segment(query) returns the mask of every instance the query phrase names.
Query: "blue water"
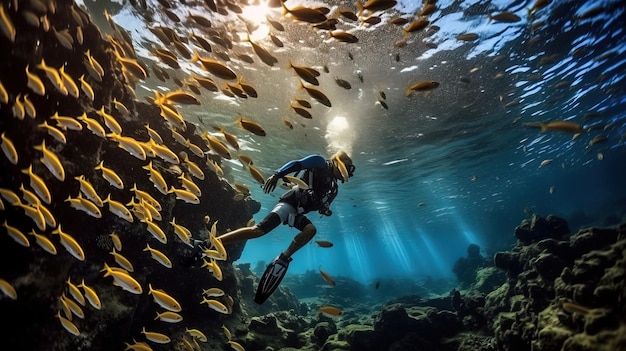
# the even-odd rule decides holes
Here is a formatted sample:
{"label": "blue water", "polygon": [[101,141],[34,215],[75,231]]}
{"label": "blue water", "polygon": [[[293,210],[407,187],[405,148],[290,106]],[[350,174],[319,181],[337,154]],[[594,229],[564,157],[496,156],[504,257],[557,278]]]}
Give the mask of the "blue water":
{"label": "blue water", "polygon": [[[569,221],[572,232],[583,226],[616,224],[626,213],[625,171],[626,63],[624,36],[626,5],[621,1],[554,1],[528,18],[533,1],[437,1],[438,10],[430,16],[431,28],[404,36],[400,28],[385,23],[394,11],[387,11],[381,24],[367,28],[347,21],[343,27],[359,37],[359,44],[334,43],[305,25],[283,22],[289,30],[277,34],[286,46],[277,50],[265,35],[268,27],[263,19],[253,39],[271,49],[280,62],[274,67],[232,61],[228,64],[259,90],[259,99],[230,99],[218,94],[203,94],[201,107],[184,111],[187,120],[205,125],[220,124],[236,131],[235,122],[238,112],[261,123],[269,133],[264,139],[238,131],[243,153],[252,156],[265,177],[288,161],[314,153],[329,155],[339,146],[351,153],[357,167],[354,178],[342,186],[333,206],[333,216],[322,218],[312,212],[309,217],[319,229],[316,239],[331,240],[336,246],[327,250],[312,243],[295,254],[289,273],[300,273],[321,267],[333,275],[347,276],[367,284],[382,277],[422,278],[451,278],[451,267],[471,242],[479,245],[487,257],[514,244],[513,229],[530,213],[555,214]],[[290,99],[308,97],[298,86],[297,76],[287,66],[290,59],[294,64],[329,68],[330,73],[321,75],[319,88],[333,101],[332,109],[315,103],[312,121],[301,118],[288,108]],[[269,261],[288,246],[297,230],[281,227],[261,238],[249,242],[239,262]],[[132,32],[138,54],[147,60],[157,60],[147,52],[157,41],[129,4],[112,12],[117,23]],[[274,205],[282,190],[266,196],[238,161],[225,164],[228,180],[249,184],[263,209],[253,217],[258,223]],[[575,139],[571,133],[553,132],[540,133],[538,129],[524,127],[524,123],[562,120],[579,123],[587,130]],[[435,80],[441,84],[435,91],[405,96],[405,88],[420,80]],[[509,10],[522,18],[516,23],[491,22],[486,14]],[[148,80],[137,88],[138,96],[151,95],[153,89],[175,86]],[[394,10],[413,15],[422,2],[401,0]],[[242,25],[235,17],[217,17],[213,25]],[[458,33],[478,33],[479,39],[471,43],[455,39]],[[333,81],[336,76],[351,82],[352,90],[340,88]],[[157,11],[154,24],[174,25]],[[578,17],[600,6],[604,10],[583,20]],[[590,146],[590,141],[599,134],[608,137],[605,142]],[[389,111],[376,102],[384,90]],[[253,56],[248,43],[240,43],[235,46]],[[297,123],[292,131],[283,124],[283,117]],[[404,38],[408,46],[399,49],[393,43]],[[199,70],[197,66],[184,64],[183,71]],[[531,33],[532,23],[546,22]],[[570,83],[563,89],[555,85],[564,80]],[[546,158],[553,162],[546,166],[539,166]],[[276,19],[280,11],[272,10],[269,14]],[[104,19],[94,14],[94,20],[104,23]],[[302,2],[289,0],[291,7]],[[187,14],[182,6],[178,14]]]}

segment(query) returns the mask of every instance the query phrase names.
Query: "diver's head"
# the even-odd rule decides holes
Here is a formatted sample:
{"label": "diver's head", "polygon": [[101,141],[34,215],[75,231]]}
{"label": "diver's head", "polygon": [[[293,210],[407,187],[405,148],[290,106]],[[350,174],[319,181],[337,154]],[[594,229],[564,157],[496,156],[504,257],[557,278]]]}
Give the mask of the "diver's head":
{"label": "diver's head", "polygon": [[349,156],[345,151],[339,151],[330,158],[334,166],[334,173],[336,178],[342,180],[342,182],[346,181],[354,175],[355,167],[352,160]]}

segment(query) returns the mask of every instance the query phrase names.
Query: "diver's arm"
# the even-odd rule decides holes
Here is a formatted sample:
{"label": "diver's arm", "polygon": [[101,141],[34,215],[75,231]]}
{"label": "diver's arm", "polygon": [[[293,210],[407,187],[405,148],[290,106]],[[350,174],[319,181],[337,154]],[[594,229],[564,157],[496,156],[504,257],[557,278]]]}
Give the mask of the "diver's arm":
{"label": "diver's arm", "polygon": [[288,174],[299,171],[303,169],[324,168],[326,167],[326,160],[322,156],[318,155],[310,155],[298,160],[294,160],[289,162],[276,171],[275,175],[281,178]]}
{"label": "diver's arm", "polygon": [[266,180],[262,187],[264,192],[268,193],[272,192],[275,188],[279,179],[285,176],[290,173],[297,172],[303,169],[324,168],[326,167],[326,160],[322,156],[318,155],[311,155],[299,160],[294,160],[289,162],[283,166],[275,173]]}

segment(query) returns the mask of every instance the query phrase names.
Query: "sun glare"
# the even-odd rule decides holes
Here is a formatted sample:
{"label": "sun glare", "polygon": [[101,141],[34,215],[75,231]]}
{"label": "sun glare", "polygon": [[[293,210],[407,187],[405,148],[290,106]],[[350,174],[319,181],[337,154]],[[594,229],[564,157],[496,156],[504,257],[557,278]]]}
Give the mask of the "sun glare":
{"label": "sun glare", "polygon": [[269,33],[270,29],[267,20],[267,16],[271,14],[275,10],[267,6],[267,2],[264,2],[259,5],[246,6],[242,10],[241,16],[256,27],[250,35],[252,40],[259,40],[265,38]]}

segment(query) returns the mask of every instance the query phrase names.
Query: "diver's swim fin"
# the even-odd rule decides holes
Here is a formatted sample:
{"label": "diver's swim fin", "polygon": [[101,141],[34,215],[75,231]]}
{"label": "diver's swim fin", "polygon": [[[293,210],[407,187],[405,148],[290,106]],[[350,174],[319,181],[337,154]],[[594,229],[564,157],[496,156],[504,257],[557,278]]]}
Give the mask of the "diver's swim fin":
{"label": "diver's swim fin", "polygon": [[282,253],[269,264],[260,281],[258,286],[254,300],[256,303],[261,304],[265,302],[276,289],[279,285],[287,271],[289,263],[293,259],[285,257]]}

